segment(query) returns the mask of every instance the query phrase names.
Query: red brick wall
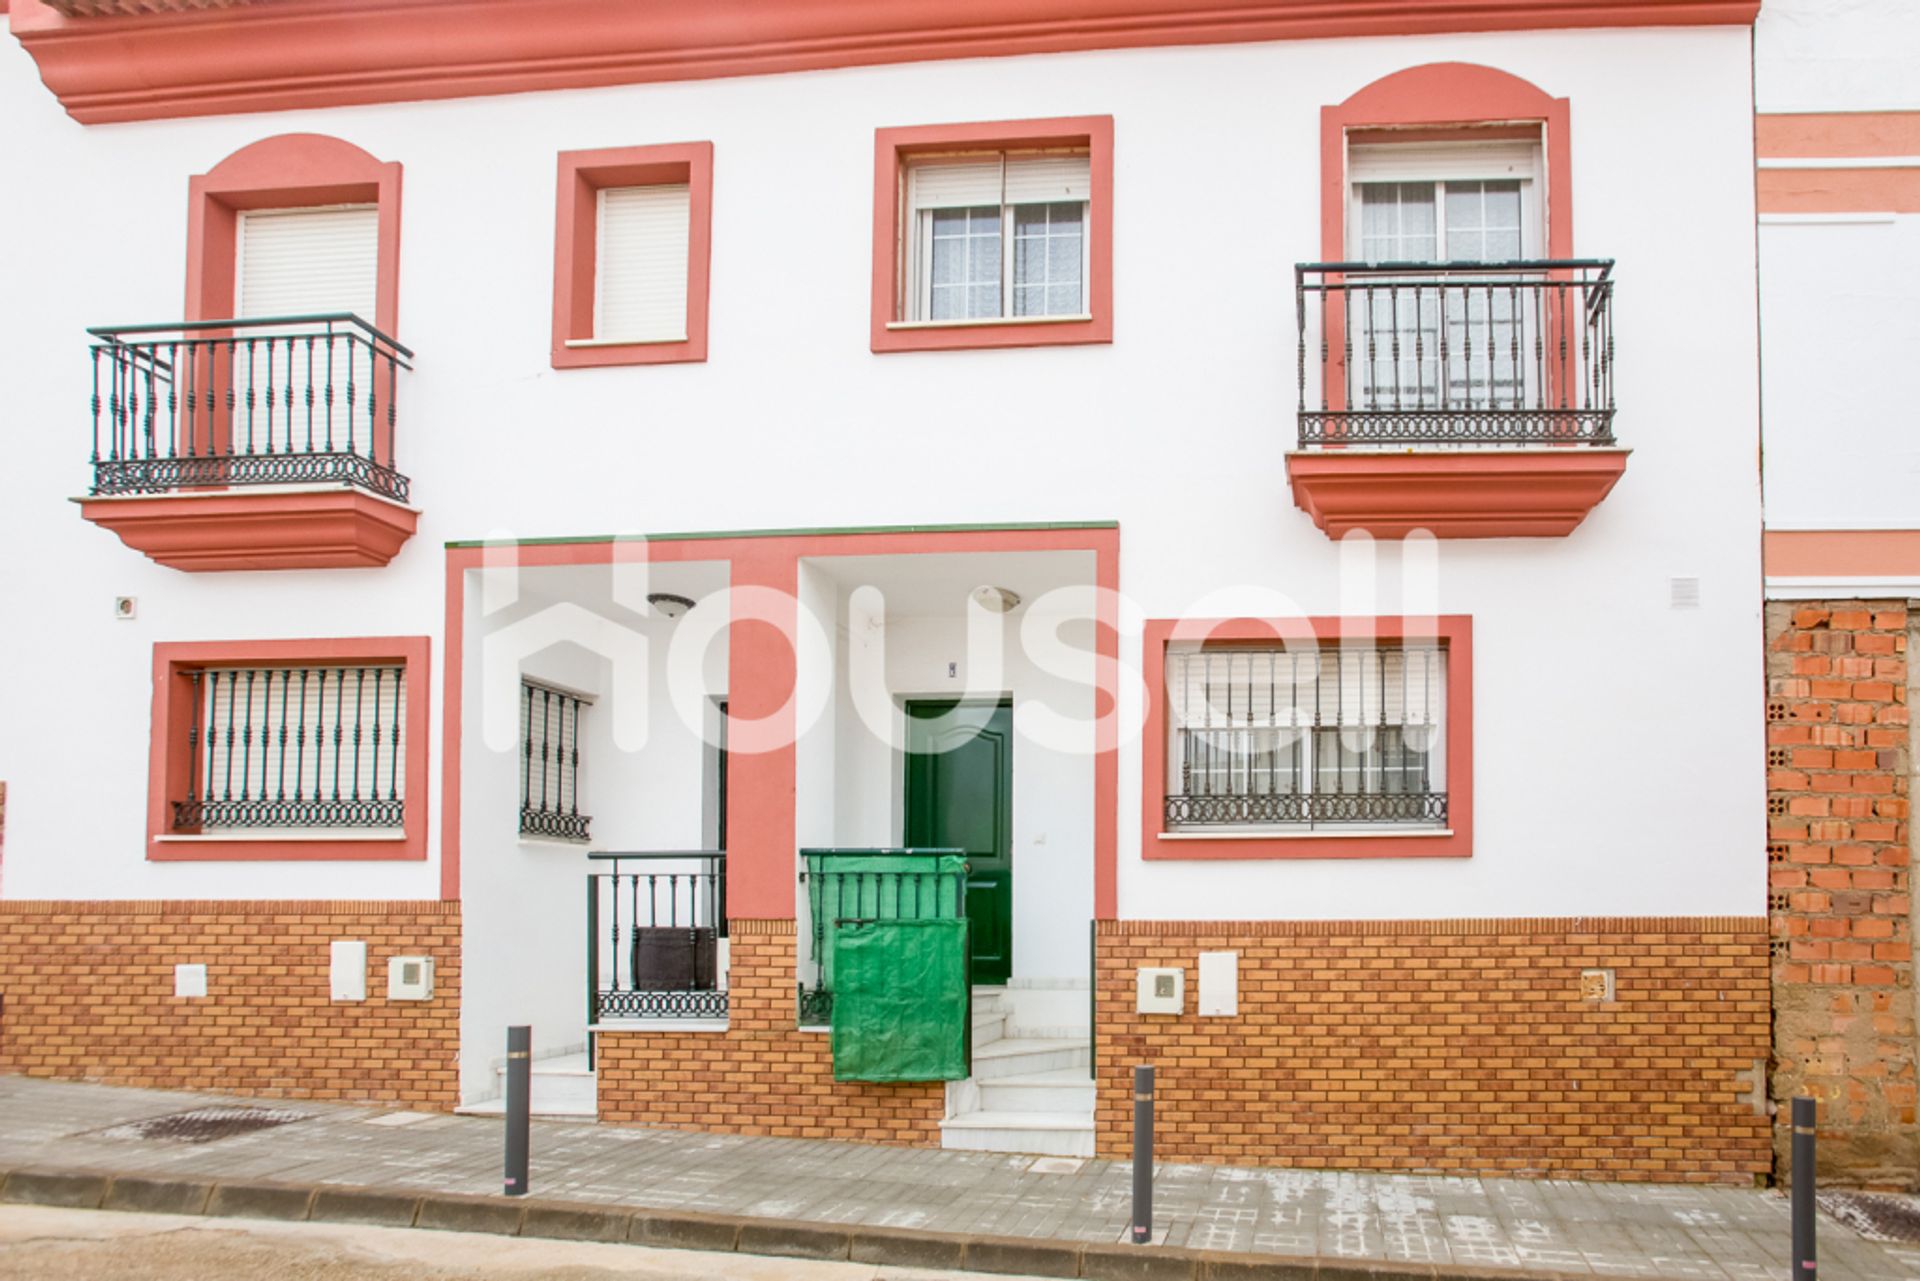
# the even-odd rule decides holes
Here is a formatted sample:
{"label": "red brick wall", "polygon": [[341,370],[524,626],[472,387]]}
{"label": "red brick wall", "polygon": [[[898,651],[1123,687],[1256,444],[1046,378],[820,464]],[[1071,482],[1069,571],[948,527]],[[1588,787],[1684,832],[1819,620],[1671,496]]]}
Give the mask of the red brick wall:
{"label": "red brick wall", "polygon": [[729,1026],[725,1033],[613,1032],[597,1036],[599,1111],[603,1121],[727,1133],[837,1139],[928,1147],[939,1147],[945,1088],[939,1083],[882,1084],[834,1082],[828,1035],[796,1030],[796,944],[793,921],[730,921]]}
{"label": "red brick wall", "polygon": [[[0,902],[0,1071],[155,1088],[196,1088],[278,1097],[376,1101],[443,1110],[456,1106],[461,924],[458,904],[435,902]],[[329,992],[330,941],[363,939],[369,946],[368,1000],[335,1004]],[[435,960],[435,997],[428,1002],[388,1002],[385,967],[390,956],[428,954]],[[208,964],[208,998],[184,1000],[173,995],[176,963]]]}
{"label": "red brick wall", "polygon": [[1862,1182],[1908,1185],[1920,1176],[1920,1129],[1916,1129],[1915,1030],[1910,926],[1908,817],[1910,764],[1906,661],[1908,614],[1905,601],[1772,603],[1767,607],[1769,879],[1775,994],[1773,1095],[1781,1101],[1775,1145],[1786,1168],[1788,1097],[1806,1091],[1821,1100],[1819,1153],[1823,1172]]}
{"label": "red brick wall", "polygon": [[[1156,1153],[1165,1160],[1378,1170],[1430,1170],[1553,1177],[1749,1183],[1770,1168],[1769,1121],[1755,1112],[1753,1068],[1768,1057],[1767,924],[1759,918],[1549,920],[1189,923],[1121,921],[1098,924],[1097,1141],[1101,1155],[1123,1157],[1131,1145],[1131,1070],[1139,1062],[1157,1064]],[[1205,949],[1239,953],[1239,1017],[1197,1017],[1197,954]],[[1188,997],[1184,1016],[1135,1014],[1136,966],[1184,966]],[[1579,980],[1587,967],[1615,970],[1615,1000],[1584,1001]]]}

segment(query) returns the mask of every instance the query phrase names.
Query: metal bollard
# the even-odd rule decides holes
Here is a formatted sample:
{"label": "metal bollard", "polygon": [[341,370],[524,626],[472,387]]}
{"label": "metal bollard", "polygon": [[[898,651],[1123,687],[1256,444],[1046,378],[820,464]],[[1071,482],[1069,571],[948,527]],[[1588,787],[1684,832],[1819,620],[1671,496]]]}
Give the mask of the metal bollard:
{"label": "metal bollard", "polygon": [[1816,1181],[1816,1101],[1813,1097],[1797,1096],[1792,1099],[1791,1178],[1792,1268],[1791,1281],[1817,1281],[1815,1211]]}
{"label": "metal bollard", "polygon": [[1152,1240],[1153,1146],[1153,1129],[1154,1067],[1150,1065],[1137,1065],[1134,1070],[1134,1123],[1132,1244],[1147,1244]]}
{"label": "metal bollard", "polygon": [[505,1164],[504,1193],[509,1196],[525,1196],[529,1190],[531,1038],[531,1029],[527,1026],[509,1027],[505,1098]]}

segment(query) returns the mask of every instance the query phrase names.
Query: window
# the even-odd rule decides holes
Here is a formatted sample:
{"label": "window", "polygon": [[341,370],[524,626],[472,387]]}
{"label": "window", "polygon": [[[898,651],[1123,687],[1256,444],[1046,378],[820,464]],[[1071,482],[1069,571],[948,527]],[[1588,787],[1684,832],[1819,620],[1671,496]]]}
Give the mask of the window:
{"label": "window", "polygon": [[907,202],[910,212],[909,276],[912,319],[940,321],[993,320],[1005,318],[1083,316],[1087,305],[1087,219],[1091,166],[1086,154],[1000,154],[987,157],[929,158],[911,163],[907,172]]}
{"label": "window", "polygon": [[555,306],[552,361],[554,368],[702,361],[706,358],[712,162],[712,144],[696,143],[561,153],[559,160],[556,237]]}
{"label": "window", "polygon": [[1170,828],[1287,826],[1306,829],[1344,824],[1445,826],[1446,812],[1444,741],[1445,655],[1436,645],[1333,647],[1322,650],[1235,647],[1170,650],[1166,657],[1171,733],[1166,821]]}
{"label": "window", "polygon": [[1111,117],[878,130],[876,136],[875,230],[872,349],[876,352],[1108,342],[1111,338]]}
{"label": "window", "polygon": [[327,208],[258,210],[240,213],[235,270],[239,317],[260,318],[351,312],[373,324],[377,306],[378,206],[348,205]]}
{"label": "window", "polygon": [[150,857],[158,859],[423,858],[425,809],[410,798],[426,769],[426,639],[397,640],[164,644],[155,647],[154,739],[150,791]]}
{"label": "window", "polygon": [[591,817],[580,813],[581,719],[591,700],[531,681],[521,682],[521,798],[519,830],[521,835],[583,842],[589,839]]}
{"label": "window", "polygon": [[1451,616],[1417,623],[1402,618],[1149,622],[1146,629],[1149,718],[1146,729],[1145,856],[1151,858],[1252,858],[1459,855],[1471,852],[1471,625],[1465,617]]}

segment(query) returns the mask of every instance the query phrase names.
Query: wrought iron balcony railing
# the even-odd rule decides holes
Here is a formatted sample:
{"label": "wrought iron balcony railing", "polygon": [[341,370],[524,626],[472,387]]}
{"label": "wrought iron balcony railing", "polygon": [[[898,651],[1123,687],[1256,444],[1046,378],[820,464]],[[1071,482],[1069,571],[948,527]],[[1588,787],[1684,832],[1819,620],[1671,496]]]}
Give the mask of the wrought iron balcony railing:
{"label": "wrought iron balcony railing", "polygon": [[719,941],[727,937],[725,850],[647,852],[592,852],[587,894],[588,1016],[590,1025],[610,1020],[726,1018],[729,999],[719,980]]}
{"label": "wrought iron balcony railing", "polygon": [[411,351],[351,313],[233,319],[92,329],[93,495],[118,496],[263,485],[343,485],[402,502],[408,500],[409,480],[395,468],[394,444],[398,371],[410,368]]}
{"label": "wrought iron balcony railing", "polygon": [[1315,263],[1296,266],[1299,398],[1298,427],[1300,448],[1346,447],[1611,445],[1613,441],[1612,260],[1543,260],[1500,263]]}
{"label": "wrought iron balcony railing", "polygon": [[833,1005],[831,952],[833,931],[842,921],[944,919],[966,916],[966,877],[963,863],[958,871],[948,870],[962,851],[942,848],[878,848],[870,849],[802,849],[802,879],[810,924],[811,953],[810,976],[799,983],[798,1018],[803,1027],[830,1023]]}

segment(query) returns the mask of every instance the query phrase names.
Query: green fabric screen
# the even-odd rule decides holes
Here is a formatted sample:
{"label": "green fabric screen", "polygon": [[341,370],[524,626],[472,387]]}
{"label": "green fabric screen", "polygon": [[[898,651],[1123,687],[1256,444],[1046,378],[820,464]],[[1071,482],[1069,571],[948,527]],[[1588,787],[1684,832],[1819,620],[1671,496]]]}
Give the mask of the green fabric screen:
{"label": "green fabric screen", "polygon": [[964,918],[844,921],[833,934],[834,995],[831,1030],[835,1080],[882,1082],[957,1080],[969,1076],[968,922]]}

